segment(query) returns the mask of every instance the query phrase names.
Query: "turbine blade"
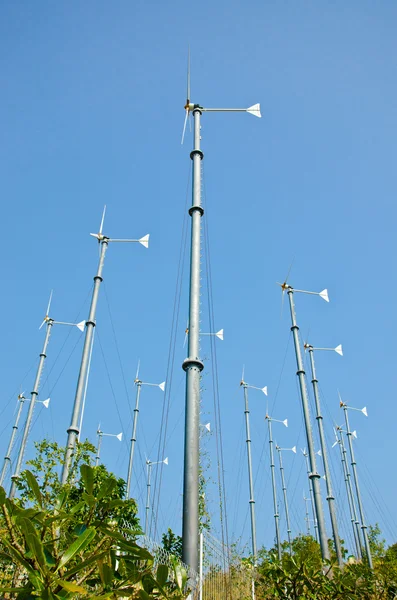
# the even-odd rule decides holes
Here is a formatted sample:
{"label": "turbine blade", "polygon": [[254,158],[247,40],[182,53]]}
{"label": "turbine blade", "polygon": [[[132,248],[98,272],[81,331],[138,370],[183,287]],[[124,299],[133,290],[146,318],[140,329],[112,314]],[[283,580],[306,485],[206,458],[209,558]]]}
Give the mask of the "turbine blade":
{"label": "turbine blade", "polygon": [[83,332],[85,327],[86,322],[85,320],[80,322],[76,324],[75,324],[78,329],[82,332]]}
{"label": "turbine blade", "polygon": [[104,221],[106,210],[106,206],[105,204],[103,211],[102,217],[100,225],[99,234],[101,235],[102,233]]}
{"label": "turbine blade", "polygon": [[47,319],[45,318],[41,324],[39,328],[39,330],[42,328],[45,323],[46,323]]}
{"label": "turbine blade", "polygon": [[245,365],[243,365],[242,374],[241,382],[242,381],[244,381],[245,369]]}
{"label": "turbine blade", "polygon": [[53,294],[53,290],[51,290],[51,291],[48,304],[47,308],[46,315],[49,316],[51,303]]}
{"label": "turbine blade", "polygon": [[189,109],[187,108],[185,112],[185,116],[182,135],[181,141],[181,145],[183,145],[186,128],[186,126],[189,114]]}
{"label": "turbine blade", "polygon": [[224,330],[222,329],[220,330],[215,334],[219,339],[223,341],[224,339]]}
{"label": "turbine blade", "polygon": [[140,365],[140,360],[139,358],[138,363],[136,374],[135,380],[138,380]]}
{"label": "turbine blade", "polygon": [[342,345],[338,345],[334,350],[340,355],[343,356],[343,354]]}
{"label": "turbine blade", "polygon": [[260,105],[258,102],[257,104],[253,105],[246,109],[247,112],[259,118],[261,118]]}
{"label": "turbine blade", "polygon": [[148,234],[138,240],[145,248],[148,248],[149,246],[149,238],[150,234]]}
{"label": "turbine blade", "polygon": [[327,302],[329,302],[328,290],[326,289],[325,289],[319,293],[319,296],[325,300]]}
{"label": "turbine blade", "polygon": [[95,237],[97,239],[98,239],[99,242],[100,238],[99,234],[91,233],[90,232],[90,236]]}
{"label": "turbine blade", "polygon": [[336,441],[332,444],[332,448],[338,444],[338,441]]}
{"label": "turbine blade", "polygon": [[165,381],[159,384],[159,388],[164,392],[165,388],[166,381],[165,383]]}

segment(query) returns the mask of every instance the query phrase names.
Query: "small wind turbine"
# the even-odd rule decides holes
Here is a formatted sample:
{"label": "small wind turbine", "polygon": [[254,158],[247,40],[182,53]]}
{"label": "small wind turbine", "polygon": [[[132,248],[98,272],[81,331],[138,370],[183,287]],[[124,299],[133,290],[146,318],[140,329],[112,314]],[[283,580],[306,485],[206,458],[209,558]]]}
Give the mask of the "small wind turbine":
{"label": "small wind turbine", "polygon": [[279,514],[278,509],[277,494],[275,474],[275,468],[273,447],[272,426],[272,421],[283,424],[286,427],[288,427],[288,419],[283,420],[283,421],[271,418],[267,413],[264,420],[268,423],[269,442],[270,456],[270,465],[272,481],[273,500],[274,514],[275,523],[276,539],[278,555],[279,560],[281,560],[281,544],[279,528]]}
{"label": "small wind turbine", "polygon": [[126,498],[130,498],[130,492],[133,468],[134,451],[135,447],[136,439],[137,425],[139,410],[139,405],[141,389],[142,385],[150,386],[155,387],[159,387],[164,393],[165,387],[165,381],[159,384],[150,383],[142,381],[139,377],[140,361],[138,361],[138,365],[134,382],[134,386],[135,384],[137,389],[136,396],[136,401],[134,411],[133,422],[132,435],[130,441],[130,451],[128,468],[127,479],[126,494]]}
{"label": "small wind turbine", "polygon": [[106,207],[105,205],[102,215],[99,232],[89,234],[93,237],[97,239],[100,246],[100,253],[98,266],[96,274],[94,278],[94,283],[89,314],[86,324],[85,337],[81,361],[70,426],[67,431],[68,435],[61,479],[62,484],[67,483],[73,453],[80,431],[80,422],[85,385],[87,377],[89,361],[89,356],[92,345],[93,332],[96,325],[96,309],[98,300],[100,284],[103,280],[102,276],[103,272],[105,257],[109,243],[139,243],[148,249],[149,241],[149,234],[139,239],[121,239],[111,238],[103,234],[103,229]]}
{"label": "small wind turbine", "polygon": [[190,251],[189,306],[188,322],[189,324],[188,355],[185,359],[182,366],[186,374],[185,426],[184,455],[183,512],[182,529],[182,560],[198,573],[199,567],[199,454],[200,374],[205,366],[200,358],[200,289],[201,237],[201,222],[204,212],[202,205],[202,163],[204,155],[201,149],[201,118],[203,113],[210,112],[229,112],[230,110],[240,112],[248,112],[260,117],[260,105],[251,106],[247,109],[234,109],[208,108],[192,101],[190,86],[190,56],[189,54],[187,84],[187,97],[184,107],[185,119],[182,137],[183,141],[187,120],[191,114],[194,122],[193,131],[193,150],[189,153],[193,164],[192,183],[192,204],[188,210],[192,221]]}
{"label": "small wind turbine", "polygon": [[144,532],[146,536],[148,533],[148,522],[150,506],[150,499],[151,477],[151,472],[153,465],[163,464],[168,465],[168,456],[166,458],[160,461],[151,461],[148,459],[146,460],[147,472],[147,492],[145,512],[145,527]]}
{"label": "small wind turbine", "polygon": [[[220,329],[219,331],[215,332],[200,332],[200,336],[212,336],[216,337],[223,342],[224,338],[224,329]],[[189,333],[189,328],[188,323],[185,330],[185,335],[184,340],[183,347],[185,347],[188,339]]]}
{"label": "small wind turbine", "polygon": [[335,498],[333,493],[330,468],[329,469],[328,457],[323,420],[320,403],[320,396],[318,386],[318,381],[315,366],[314,355],[314,351],[334,351],[343,357],[342,345],[339,345],[335,348],[321,348],[317,347],[305,342],[304,347],[309,353],[311,368],[312,382],[316,411],[316,418],[318,425],[320,443],[326,482],[327,495],[327,499],[334,542],[339,568],[343,568],[344,563],[343,556],[339,534],[338,527],[335,503]]}
{"label": "small wind turbine", "polygon": [[[54,324],[64,324],[78,327],[81,324],[59,322],[50,317],[50,313],[53,291],[51,291],[44,319],[39,329],[46,325],[46,332],[42,350],[39,356],[39,362],[31,395],[29,408],[23,431],[17,459],[13,475],[11,477],[11,484],[9,494],[10,499],[14,498],[16,491],[16,482],[20,474],[29,434],[31,427],[35,405],[38,401],[38,397],[41,379],[44,367],[45,360],[47,356],[47,350],[52,328]],[[49,399],[42,402],[46,408],[48,407]]]}
{"label": "small wind turbine", "polygon": [[288,538],[289,546],[289,551],[292,556],[292,547],[291,528],[287,495],[287,491],[284,474],[284,470],[282,460],[282,451],[291,451],[296,455],[296,446],[289,448],[282,448],[276,444],[276,449],[278,453],[279,459],[279,463],[283,494],[285,511]]}
{"label": "small wind turbine", "polygon": [[251,444],[250,428],[249,417],[248,388],[255,389],[260,391],[267,395],[267,386],[261,388],[250,385],[244,380],[244,366],[240,383],[243,388],[244,392],[245,409],[244,412],[245,416],[246,434],[247,453],[248,463],[249,485],[249,499],[251,523],[251,532],[252,552],[254,563],[256,562],[257,553],[256,534],[255,505],[252,469]]}
{"label": "small wind turbine", "polygon": [[373,564],[367,529],[364,512],[359,485],[355,458],[352,440],[352,433],[350,430],[348,415],[348,410],[355,410],[361,412],[366,416],[368,416],[366,407],[360,409],[349,406],[343,402],[339,393],[340,407],[343,408],[345,418],[346,430],[350,454],[351,463],[355,485],[358,505],[361,523],[361,526],[368,563],[370,569],[373,570]]}
{"label": "small wind turbine", "polygon": [[302,357],[299,335],[299,329],[296,319],[296,314],[293,296],[295,292],[312,295],[317,295],[327,302],[329,302],[329,298],[327,289],[317,292],[295,289],[285,281],[280,285],[282,292],[282,297],[287,292],[289,300],[291,319],[291,330],[293,334],[299,384],[304,420],[310,466],[308,470],[309,477],[312,481],[312,485],[314,501],[315,513],[317,520],[319,540],[323,560],[329,560],[330,556],[324,514],[321,499],[320,476],[317,470],[309,407],[309,402],[305,379],[305,372]]}
{"label": "small wind turbine", "polygon": [[123,435],[122,432],[118,434],[104,433],[101,429],[99,423],[97,433],[98,438],[97,447],[96,463],[95,466],[98,466],[99,464],[102,439],[103,436],[112,437],[113,437],[117,438],[121,443]]}
{"label": "small wind turbine", "polygon": [[[356,555],[358,560],[362,559],[361,539],[360,532],[360,524],[358,520],[356,507],[349,468],[347,460],[347,455],[343,437],[344,430],[339,426],[335,426],[334,431],[336,440],[332,446],[333,447],[337,445],[340,447],[341,459],[343,470],[350,513],[351,522],[352,526],[356,549]],[[351,433],[354,437],[358,437],[355,431]]]}

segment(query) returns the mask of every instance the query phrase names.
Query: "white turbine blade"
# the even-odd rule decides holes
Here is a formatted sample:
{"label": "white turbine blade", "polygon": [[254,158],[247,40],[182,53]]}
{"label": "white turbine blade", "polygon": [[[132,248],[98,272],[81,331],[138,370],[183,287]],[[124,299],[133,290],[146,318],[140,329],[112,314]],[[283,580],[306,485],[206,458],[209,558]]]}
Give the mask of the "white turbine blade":
{"label": "white turbine blade", "polygon": [[76,324],[75,324],[78,329],[82,332],[83,332],[85,327],[86,322],[85,320],[80,322]]}
{"label": "white turbine blade", "polygon": [[90,236],[94,237],[99,240],[100,240],[100,238],[99,234],[91,233],[90,232]]}
{"label": "white turbine blade", "polygon": [[45,323],[46,323],[47,319],[45,318],[41,324],[39,328],[39,330],[42,328]]}
{"label": "white turbine blade", "polygon": [[140,365],[140,360],[139,358],[138,363],[136,374],[135,380],[138,380]]}
{"label": "white turbine blade", "polygon": [[189,109],[187,108],[185,112],[185,118],[184,123],[182,136],[181,141],[181,145],[183,145],[186,128],[188,118],[189,114]]}
{"label": "white turbine blade", "polygon": [[219,339],[223,341],[224,339],[224,330],[222,329],[220,330],[216,333],[215,334]]}
{"label": "white turbine blade", "polygon": [[294,452],[296,455],[296,446],[295,446],[291,448],[292,452]]}
{"label": "white turbine blade", "polygon": [[47,308],[46,315],[49,316],[51,303],[53,294],[53,290],[51,290],[51,291],[48,304]]}
{"label": "white turbine blade", "polygon": [[282,422],[286,427],[288,427],[288,419],[286,419],[283,421]]}
{"label": "white turbine blade", "polygon": [[106,210],[106,206],[105,204],[103,211],[101,222],[100,224],[99,235],[103,234],[102,233],[104,221]]}
{"label": "white turbine blade", "polygon": [[247,112],[259,118],[261,118],[260,105],[258,102],[257,104],[253,105],[246,109]]}
{"label": "white turbine blade", "polygon": [[166,381],[165,383],[165,381],[161,383],[160,383],[158,387],[164,392],[165,388]]}
{"label": "white turbine blade", "polygon": [[122,432],[118,434],[117,433],[116,437],[121,443],[123,435],[123,434]]}
{"label": "white turbine blade", "polygon": [[43,401],[42,402],[43,406],[46,408],[48,408],[50,402],[50,398],[47,399]]}
{"label": "white turbine blade", "polygon": [[244,381],[245,369],[245,365],[243,365],[242,374],[241,382],[242,381]]}
{"label": "white turbine blade", "polygon": [[321,450],[318,450],[316,453],[317,455],[321,457],[322,455]]}
{"label": "white turbine blade", "polygon": [[321,298],[322,298],[327,302],[329,302],[328,290],[326,289],[325,289],[318,294]]}
{"label": "white turbine blade", "polygon": [[332,448],[336,446],[338,444],[338,440],[337,440],[332,444]]}
{"label": "white turbine blade", "polygon": [[268,390],[266,385],[265,387],[261,388],[260,388],[263,393],[267,396],[268,394]]}
{"label": "white turbine blade", "polygon": [[342,356],[343,356],[342,345],[338,345],[334,350],[335,350],[335,352]]}
{"label": "white turbine blade", "polygon": [[138,242],[142,244],[145,248],[148,248],[149,246],[149,238],[150,234],[148,234],[138,240]]}
{"label": "white turbine blade", "polygon": [[355,429],[352,433],[353,437],[357,439],[357,433]]}
{"label": "white turbine blade", "polygon": [[205,428],[206,428],[208,432],[211,432],[211,427],[210,423],[206,423],[208,424],[205,424]]}
{"label": "white turbine blade", "polygon": [[168,465],[168,457],[166,457],[163,461],[164,464]]}
{"label": "white turbine blade", "polygon": [[367,408],[365,407],[360,411],[367,417],[368,417]]}

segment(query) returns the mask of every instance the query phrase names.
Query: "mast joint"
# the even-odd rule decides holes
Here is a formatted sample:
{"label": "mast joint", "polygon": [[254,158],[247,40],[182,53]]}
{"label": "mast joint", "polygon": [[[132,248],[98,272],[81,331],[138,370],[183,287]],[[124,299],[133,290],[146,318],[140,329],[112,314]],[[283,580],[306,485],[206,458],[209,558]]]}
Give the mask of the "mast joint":
{"label": "mast joint", "polygon": [[195,149],[190,152],[190,157],[192,161],[195,155],[201,156],[200,157],[200,158],[202,161],[204,157],[204,153],[199,149]]}
{"label": "mast joint", "polygon": [[204,214],[204,210],[202,206],[198,205],[194,205],[190,207],[188,211],[190,216],[192,216],[195,211],[199,211],[201,218]]}
{"label": "mast joint", "polygon": [[204,369],[204,365],[202,361],[200,361],[197,357],[196,359],[192,358],[187,358],[182,362],[182,367],[185,372],[189,369],[192,368],[197,368],[200,372]]}

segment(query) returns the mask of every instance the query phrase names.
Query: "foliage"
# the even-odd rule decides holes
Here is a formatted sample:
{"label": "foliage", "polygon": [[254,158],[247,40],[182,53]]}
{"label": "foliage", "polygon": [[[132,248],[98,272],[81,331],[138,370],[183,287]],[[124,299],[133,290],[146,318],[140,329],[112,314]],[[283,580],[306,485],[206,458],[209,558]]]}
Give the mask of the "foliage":
{"label": "foliage", "polygon": [[162,544],[164,549],[171,554],[182,560],[182,540],[181,536],[174,534],[172,530],[168,527],[167,533],[162,534]]}
{"label": "foliage", "polygon": [[64,454],[64,449],[45,440],[36,444],[37,456],[27,464],[32,468],[23,472],[18,480],[20,498],[12,501],[6,498],[5,490],[0,489],[0,591],[7,594],[7,598],[29,599],[33,597],[49,600],[64,598],[115,598],[121,596],[145,600],[153,598],[183,598],[186,594],[186,574],[176,559],[170,568],[156,562],[149,552],[136,543],[137,536],[141,533],[135,500],[125,498],[125,482],[107,471],[103,465],[96,467],[90,466],[96,449],[88,442],[77,445],[69,482],[63,487],[59,482],[59,470]]}

